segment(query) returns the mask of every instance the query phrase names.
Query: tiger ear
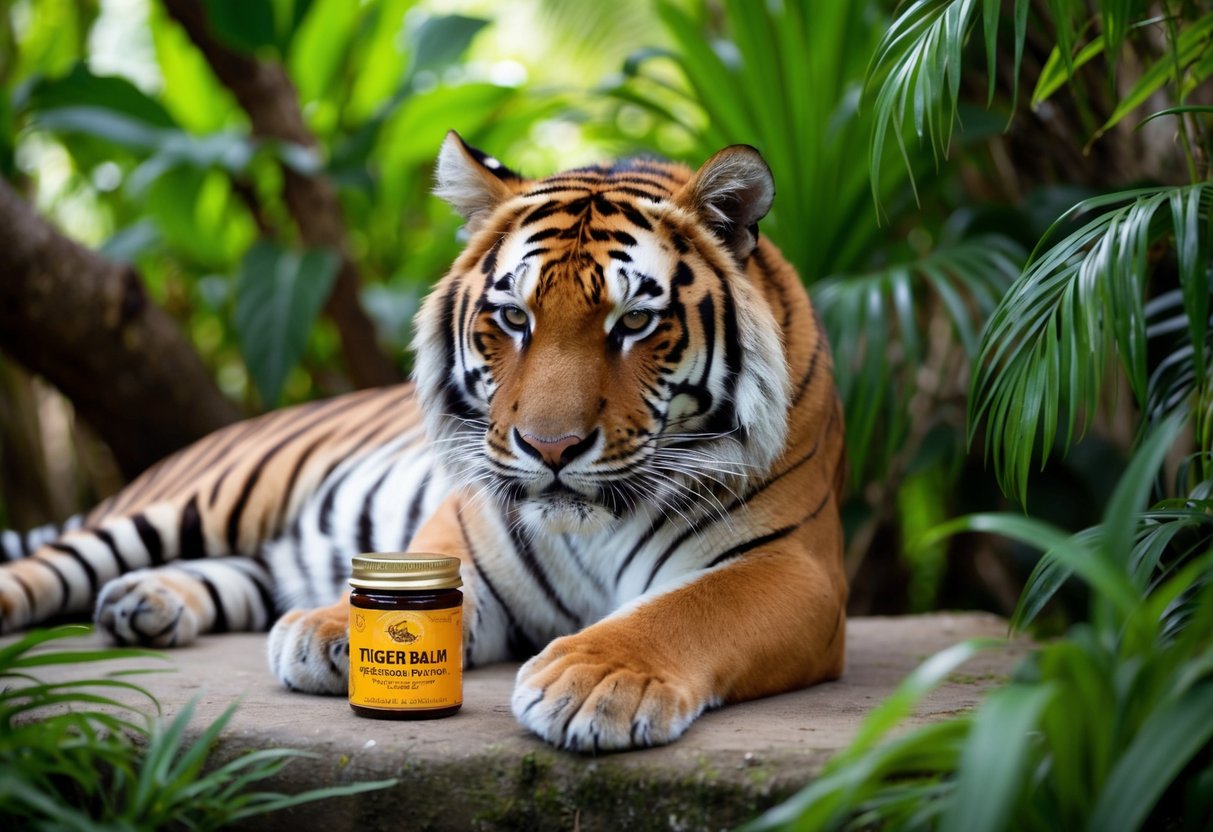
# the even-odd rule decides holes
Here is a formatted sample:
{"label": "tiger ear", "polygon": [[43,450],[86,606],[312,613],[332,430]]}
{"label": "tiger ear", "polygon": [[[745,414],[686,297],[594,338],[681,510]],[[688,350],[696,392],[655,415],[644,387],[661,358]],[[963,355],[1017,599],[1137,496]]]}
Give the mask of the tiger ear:
{"label": "tiger ear", "polygon": [[758,235],[757,222],[767,214],[771,206],[775,192],[772,173],[759,152],[749,145],[732,145],[719,151],[703,164],[677,196],[678,203],[699,215],[726,244],[739,260],[745,260],[756,246]]}
{"label": "tiger ear", "polygon": [[474,231],[499,204],[517,193],[523,181],[521,177],[494,158],[465,143],[456,131],[447,132],[438,157],[435,172],[434,194],[446,201],[467,221],[469,230]]}

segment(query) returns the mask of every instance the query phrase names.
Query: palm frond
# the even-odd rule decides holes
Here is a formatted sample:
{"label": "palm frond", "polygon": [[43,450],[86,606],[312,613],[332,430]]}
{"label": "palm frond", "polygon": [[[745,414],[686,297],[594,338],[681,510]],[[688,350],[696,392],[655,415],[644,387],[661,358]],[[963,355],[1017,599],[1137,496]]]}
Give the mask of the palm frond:
{"label": "palm frond", "polygon": [[1213,50],[1213,13],[1207,13],[1179,32],[1170,54],[1165,54],[1153,62],[1123,97],[1114,111],[1090,140],[1095,141],[1144,103],[1165,84],[1173,82],[1175,78],[1183,78],[1190,68],[1196,67],[1197,83],[1207,76],[1212,67],[1200,70],[1201,60]]}
{"label": "palm frond", "polygon": [[[618,100],[641,108],[663,124],[675,125],[688,141],[681,156],[697,163],[727,144],[748,143],[760,149],[773,171],[778,198],[762,229],[776,242],[809,285],[831,274],[867,268],[872,250],[879,248],[888,236],[877,224],[868,193],[863,142],[871,120],[857,108],[865,62],[879,36],[879,28],[870,24],[873,9],[866,3],[821,4],[803,0],[758,5],[740,0],[726,0],[721,4],[727,39],[690,14],[681,4],[662,0],[656,6],[670,49],[643,49],[625,64],[625,81],[608,92]],[[895,202],[906,188],[908,172],[898,168],[881,181],[881,197],[887,202]]]}
{"label": "palm frond", "polygon": [[977,355],[978,333],[1019,270],[1023,252],[1009,239],[991,235],[966,240],[939,249],[923,259],[893,265],[867,274],[834,276],[814,286],[812,294],[835,351],[836,376],[846,415],[850,461],[857,483],[886,468],[892,458],[904,445],[913,415],[908,404],[919,388],[918,374],[929,350],[922,340],[932,308],[947,322],[953,343],[959,342],[970,359]]}
{"label": "palm frond", "polygon": [[[869,169],[873,197],[878,201],[884,167],[881,159],[891,130],[909,170],[911,166],[901,128],[909,121],[918,140],[930,146],[936,158],[946,154],[956,119],[962,68],[962,53],[979,16],[984,20],[982,35],[986,50],[989,80],[989,98],[993,100],[1000,8],[998,0],[916,0],[906,6],[884,34],[868,70],[867,88],[877,87],[869,152]],[[1013,72],[1016,94],[1027,20],[1028,0],[1015,0],[1013,10],[1015,39]]]}
{"label": "palm frond", "polygon": [[[988,102],[994,101],[998,43],[1003,4],[995,0],[916,0],[906,4],[885,34],[869,68],[866,88],[875,90],[874,118],[869,149],[869,172],[875,198],[883,172],[882,158],[891,132],[903,156],[907,156],[903,131],[909,129],[937,155],[946,155],[956,120],[964,49],[979,21],[987,60]],[[1031,103],[1039,104],[1074,76],[1077,69],[1098,55],[1104,55],[1113,81],[1124,44],[1134,30],[1166,23],[1165,49],[1158,57],[1144,59],[1146,65],[1104,123],[1092,134],[1092,143],[1135,110],[1167,83],[1175,86],[1179,102],[1213,74],[1213,11],[1197,14],[1181,9],[1175,16],[1145,17],[1145,6],[1132,0],[1098,0],[1093,11],[1077,0],[1046,0],[1040,12],[1051,22],[1056,44],[1037,82]],[[1013,32],[1011,77],[1012,81],[1011,111],[1015,107],[1031,2],[1016,0],[1008,4]],[[1098,33],[1075,53],[1079,41],[1098,24]]]}
{"label": "palm frond", "polygon": [[[1173,235],[1182,291],[1182,304],[1191,343],[1204,345],[1208,329],[1210,236],[1207,232],[1213,197],[1213,182],[1181,187],[1141,189],[1084,200],[1054,225],[1044,239],[1073,216],[1104,210],[1061,241],[1042,251],[1040,245],[1023,275],[1001,301],[984,334],[969,403],[970,442],[983,421],[986,425],[985,453],[992,458],[1002,490],[1025,501],[1027,475],[1038,448],[1041,464],[1047,461],[1056,438],[1065,452],[1096,408],[1108,365],[1103,357],[1116,354],[1140,406],[1150,401],[1146,358],[1147,324],[1145,286],[1157,241]],[[1205,377],[1204,349],[1192,355],[1199,385]]]}

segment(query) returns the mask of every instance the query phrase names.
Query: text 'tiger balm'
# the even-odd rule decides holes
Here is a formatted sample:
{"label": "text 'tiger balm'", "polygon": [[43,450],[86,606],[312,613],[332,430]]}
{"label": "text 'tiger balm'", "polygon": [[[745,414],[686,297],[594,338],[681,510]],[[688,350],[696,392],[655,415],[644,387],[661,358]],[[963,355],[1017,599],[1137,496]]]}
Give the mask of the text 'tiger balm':
{"label": "text 'tiger balm'", "polygon": [[393,719],[429,719],[454,715],[462,705],[462,595],[459,558],[441,555],[410,553],[374,553],[355,556],[352,562],[349,641],[350,651],[349,700],[352,710],[360,716]]}

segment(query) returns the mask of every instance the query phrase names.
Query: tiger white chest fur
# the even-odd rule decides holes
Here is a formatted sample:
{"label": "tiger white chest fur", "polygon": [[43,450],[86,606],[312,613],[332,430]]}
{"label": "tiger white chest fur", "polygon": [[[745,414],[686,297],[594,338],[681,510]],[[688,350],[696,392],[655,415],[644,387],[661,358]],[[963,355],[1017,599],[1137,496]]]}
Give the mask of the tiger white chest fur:
{"label": "tiger white chest fur", "polygon": [[[463,580],[479,600],[468,628],[466,659],[470,666],[527,657],[552,639],[581,629],[648,595],[663,592],[706,567],[746,535],[725,512],[727,506],[718,500],[678,508],[658,503],[637,504],[635,512],[592,534],[535,534],[519,517],[517,507],[492,504],[487,495],[468,492],[462,521],[475,558],[463,567]],[[273,578],[278,609],[321,607],[336,602],[348,589],[350,557],[360,552],[406,550],[412,537],[458,484],[435,459],[434,447],[414,430],[370,452],[352,457],[335,469],[322,486],[297,507],[292,524],[264,547],[263,556]]]}

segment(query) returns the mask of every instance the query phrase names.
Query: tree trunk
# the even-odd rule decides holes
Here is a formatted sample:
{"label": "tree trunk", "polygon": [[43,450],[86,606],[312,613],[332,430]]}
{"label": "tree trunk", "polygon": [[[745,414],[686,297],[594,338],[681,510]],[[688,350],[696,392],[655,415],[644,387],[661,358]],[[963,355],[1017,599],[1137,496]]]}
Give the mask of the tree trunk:
{"label": "tree trunk", "polygon": [[130,477],[184,445],[240,417],[236,407],[221,394],[201,360],[171,317],[147,298],[142,281],[133,268],[113,262],[61,235],[0,179],[0,346],[27,368],[44,376],[70,399],[79,413],[109,445],[125,475]]}
{"label": "tree trunk", "polygon": [[[340,332],[347,372],[359,388],[393,383],[400,380],[400,372],[378,347],[373,324],[358,300],[359,274],[349,255],[343,213],[331,180],[322,175],[307,175],[283,165],[283,197],[306,245],[332,248],[341,255],[340,270],[324,310]],[[315,148],[317,143],[304,121],[294,86],[281,66],[263,61],[225,45],[214,36],[208,24],[204,4],[195,0],[163,0],[169,14],[181,24],[191,41],[199,48],[215,75],[231,91],[250,119],[253,136]]]}

